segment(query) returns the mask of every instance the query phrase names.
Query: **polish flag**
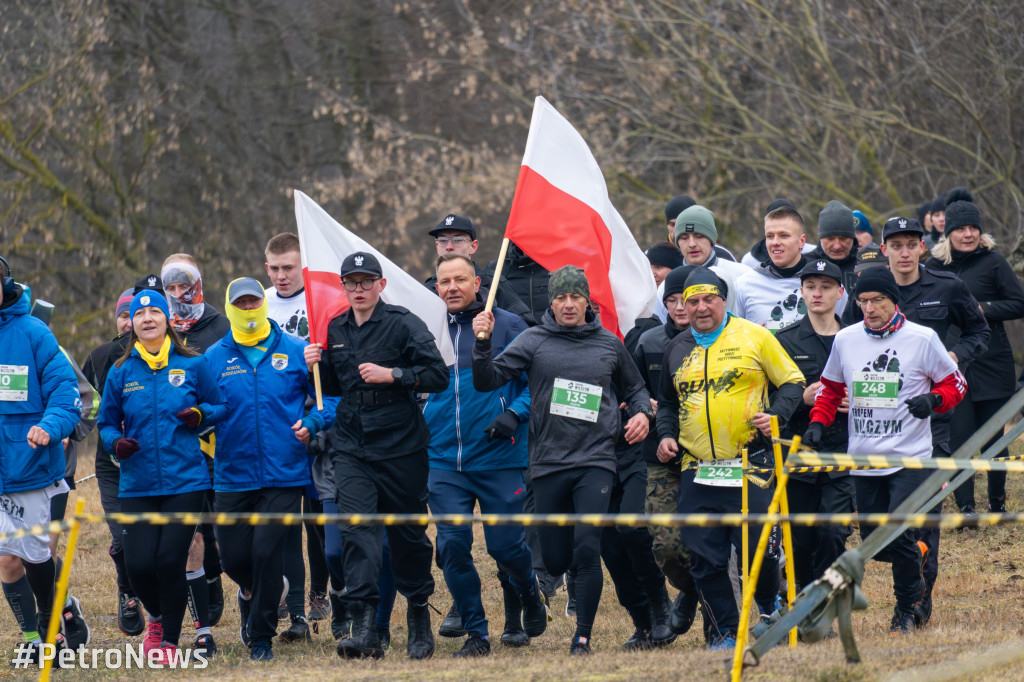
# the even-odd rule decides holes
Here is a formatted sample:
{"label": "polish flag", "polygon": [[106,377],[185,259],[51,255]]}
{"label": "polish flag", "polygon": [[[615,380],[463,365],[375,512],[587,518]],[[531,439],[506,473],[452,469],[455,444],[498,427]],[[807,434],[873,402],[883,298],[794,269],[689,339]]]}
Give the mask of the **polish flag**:
{"label": "polish flag", "polygon": [[295,209],[303,273],[311,343],[326,344],[328,326],[331,320],[350,308],[339,277],[341,263],[349,254],[360,251],[373,254],[380,262],[386,285],[380,296],[384,302],[405,307],[422,320],[430,331],[446,364],[455,364],[455,355],[447,327],[447,308],[440,298],[361,238],[340,224],[303,192],[295,190]]}
{"label": "polish flag", "polygon": [[648,260],[609,198],[603,174],[582,136],[573,127],[545,98],[538,96],[535,101],[529,134],[505,235],[541,266],[550,271],[569,264],[582,268],[587,275],[592,301],[599,310],[602,326],[621,338],[632,329],[637,318],[651,316],[657,291]]}

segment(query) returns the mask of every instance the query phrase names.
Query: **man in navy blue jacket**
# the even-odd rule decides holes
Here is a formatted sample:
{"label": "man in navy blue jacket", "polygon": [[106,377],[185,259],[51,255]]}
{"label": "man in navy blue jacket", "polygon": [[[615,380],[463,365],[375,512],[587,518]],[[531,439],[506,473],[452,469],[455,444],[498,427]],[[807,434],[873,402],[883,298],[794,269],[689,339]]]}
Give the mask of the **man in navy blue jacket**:
{"label": "man in navy blue jacket", "polygon": [[[76,378],[70,363],[61,351],[54,336],[45,323],[30,315],[29,288],[15,282],[6,261],[2,259],[2,301],[0,305],[0,473],[0,534],[50,522],[50,498],[69,489],[64,479],[65,463],[62,439],[70,436],[80,418],[81,403]],[[28,645],[36,648],[33,656],[38,656],[41,637],[49,623],[55,580],[55,563],[50,551],[48,535],[42,534],[0,541],[0,579],[3,591]]]}
{"label": "man in navy blue jacket", "polygon": [[[475,390],[472,379],[473,318],[484,308],[479,294],[480,280],[469,257],[448,252],[438,258],[436,288],[447,307],[449,332],[456,352],[456,364],[449,368],[450,378],[447,390],[430,395],[423,413],[432,436],[428,448],[430,467],[428,482],[430,509],[436,514],[459,513],[472,514],[477,501],[483,513],[523,513],[526,493],[523,472],[527,465],[526,441],[530,402],[525,376],[489,393]],[[548,616],[540,597],[532,559],[522,526],[486,526],[484,532],[487,550],[497,563],[505,600],[506,624],[500,641],[507,646],[525,646],[531,637],[544,633]],[[480,580],[472,560],[472,527],[438,524],[437,542],[442,570],[469,637],[455,657],[484,656],[490,652],[488,626],[481,599]],[[494,355],[498,353],[527,326],[520,317],[495,307],[495,327],[492,338]]]}
{"label": "man in navy blue jacket", "polygon": [[[299,513],[303,488],[311,482],[305,445],[334,415],[314,409],[305,415],[305,401],[313,392],[303,356],[304,342],[283,332],[274,321],[268,319],[268,308],[262,285],[253,278],[239,278],[228,286],[225,310],[232,330],[204,354],[223,395],[233,409],[217,429],[217,455],[214,462],[215,511],[225,512]],[[254,526],[228,525],[215,527],[225,572],[240,585],[238,600],[241,619],[241,640],[249,646],[252,660],[271,660],[271,642],[277,627],[277,607],[281,591],[287,526],[275,525]]]}

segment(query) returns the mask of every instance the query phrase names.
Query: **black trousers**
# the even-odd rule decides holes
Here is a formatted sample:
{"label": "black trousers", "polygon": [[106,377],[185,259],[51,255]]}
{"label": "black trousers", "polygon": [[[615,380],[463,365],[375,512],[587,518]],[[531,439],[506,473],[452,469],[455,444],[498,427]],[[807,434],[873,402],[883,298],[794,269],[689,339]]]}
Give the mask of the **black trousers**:
{"label": "black trousers", "polygon": [[[792,530],[794,567],[797,592],[821,576],[846,549],[846,540],[852,533],[851,526],[808,526],[792,525]],[[794,514],[805,513],[854,513],[856,489],[851,476],[831,477],[826,473],[817,473],[813,482],[801,479],[790,478],[786,488],[790,512]]]}
{"label": "black trousers", "polygon": [[[179,640],[187,599],[186,566],[189,548],[197,527],[180,524],[155,525],[147,524],[131,524],[124,527],[125,562],[131,584],[148,612],[162,620],[163,640],[176,645]],[[180,494],[142,497],[124,497],[120,499],[121,511],[127,514],[189,512],[201,512],[208,491],[204,490]]]}
{"label": "black trousers", "polygon": [[[742,528],[684,527],[680,531],[683,545],[691,551],[691,572],[696,588],[705,608],[705,630],[711,637],[735,635],[738,629],[739,615],[728,568],[732,548],[735,547],[738,555],[742,555]],[[682,514],[707,513],[738,513],[742,507],[742,488],[716,487],[694,483],[696,470],[692,469],[681,473],[678,512]],[[764,583],[759,579],[755,598],[774,604],[779,582],[777,561],[768,562],[767,557],[760,574],[766,577]],[[774,484],[764,489],[750,483],[748,487],[748,506],[750,514],[767,512],[774,490]],[[760,534],[755,526],[749,534],[748,546],[752,558],[756,550]]]}
{"label": "black trousers", "polygon": [[[252,591],[252,606],[248,628],[251,641],[268,641],[276,634],[278,605],[282,587],[286,536],[289,528],[301,528],[301,526],[276,525],[240,525],[215,526],[216,539],[221,549],[221,562],[224,570],[243,590]],[[302,487],[266,488],[243,492],[217,491],[214,506],[215,512],[232,513],[299,513]]]}
{"label": "black trousers", "polygon": [[[653,550],[653,539],[647,527],[618,526],[603,528],[601,540],[601,555],[613,583],[619,603],[631,613],[646,611],[649,607],[648,591],[664,587],[665,578],[655,561]],[[620,474],[614,482],[608,513],[643,514],[645,509],[647,476],[646,465],[641,461]]]}
{"label": "black trousers", "polygon": [[[955,408],[951,424],[950,450],[954,451],[964,444],[969,438],[1003,406],[1008,398],[988,400],[973,400],[969,386],[967,394]],[[987,490],[990,509],[1004,509],[1006,501],[1006,471],[989,471],[987,475]],[[954,492],[958,508],[975,507],[974,478],[973,476]],[[985,444],[982,451],[992,446],[1002,435],[1001,431]],[[1005,448],[997,457],[1009,456]]]}
{"label": "black trousers", "polygon": [[[601,569],[601,527],[581,526],[544,526],[539,528],[542,557],[549,575],[561,575],[572,566],[576,571],[577,634],[589,637],[592,629],[603,587],[603,573]],[[616,477],[615,472],[595,467],[581,467],[532,478],[537,514],[566,513],[607,513]]]}
{"label": "black trousers", "polygon": [[[875,556],[876,560],[892,563],[893,588],[897,606],[903,613],[911,613],[914,606],[923,596],[925,587],[921,566],[921,554],[917,544],[918,535],[911,529],[900,535]],[[927,479],[931,471],[901,469],[893,474],[881,476],[855,476],[855,482],[858,513],[864,514],[892,512]],[[877,527],[861,524],[860,531],[862,538],[867,538]]]}
{"label": "black trousers", "polygon": [[[366,513],[427,513],[428,457],[425,449],[414,453],[384,460],[368,461],[346,453],[333,453],[332,458],[338,511],[343,514]],[[342,545],[342,561],[345,585],[341,600],[351,602],[364,602],[375,607],[380,599],[377,585],[381,567],[382,537],[373,526],[340,525]],[[397,589],[412,603],[424,603],[434,591],[434,581],[431,572],[433,549],[424,526],[388,526],[386,530],[391,554],[391,563]]]}

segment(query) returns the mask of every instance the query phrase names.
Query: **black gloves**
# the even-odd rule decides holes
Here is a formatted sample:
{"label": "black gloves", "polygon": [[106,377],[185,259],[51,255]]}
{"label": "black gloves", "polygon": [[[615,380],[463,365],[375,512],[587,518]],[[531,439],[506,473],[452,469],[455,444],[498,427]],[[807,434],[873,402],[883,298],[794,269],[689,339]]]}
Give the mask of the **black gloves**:
{"label": "black gloves", "polygon": [[496,439],[511,439],[520,424],[518,416],[514,411],[507,409],[493,420],[491,424],[484,429],[488,436],[488,441]]}
{"label": "black gloves", "polygon": [[306,446],[307,453],[315,456],[326,455],[329,449],[329,441],[327,435],[327,430],[319,430]]}
{"label": "black gloves", "polygon": [[114,453],[119,461],[127,459],[133,454],[141,449],[137,441],[131,438],[119,437],[114,440],[113,445]]}
{"label": "black gloves", "polygon": [[201,408],[197,407],[189,407],[177,412],[176,417],[184,423],[189,428],[197,428],[205,416]]}
{"label": "black gloves", "polygon": [[811,422],[802,438],[801,444],[811,449],[817,450],[821,445],[824,433],[824,425],[819,422]]}
{"label": "black gloves", "polygon": [[924,394],[916,396],[905,401],[909,411],[913,416],[919,419],[923,419],[928,418],[932,411],[936,408],[941,405],[941,398],[937,393],[929,392]]}

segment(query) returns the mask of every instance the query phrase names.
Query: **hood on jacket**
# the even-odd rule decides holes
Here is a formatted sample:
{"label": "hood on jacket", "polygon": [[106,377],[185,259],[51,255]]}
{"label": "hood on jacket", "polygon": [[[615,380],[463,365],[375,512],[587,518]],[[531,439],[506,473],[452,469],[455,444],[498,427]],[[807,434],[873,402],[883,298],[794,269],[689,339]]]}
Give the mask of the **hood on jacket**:
{"label": "hood on jacket", "polygon": [[815,260],[822,259],[833,263],[842,269],[855,266],[857,254],[856,242],[846,258],[836,260],[826,255],[824,251],[820,245],[808,254],[810,260]]}
{"label": "hood on jacket", "polygon": [[552,333],[571,336],[584,337],[594,333],[602,328],[599,317],[589,307],[585,313],[585,320],[584,324],[574,327],[566,327],[557,323],[554,316],[553,310],[549,307],[545,312],[540,326]]}
{"label": "hood on jacket", "polygon": [[0,309],[0,316],[15,316],[26,315],[30,313],[31,294],[31,290],[29,286],[24,284],[16,283],[15,293],[17,298],[7,306]]}

